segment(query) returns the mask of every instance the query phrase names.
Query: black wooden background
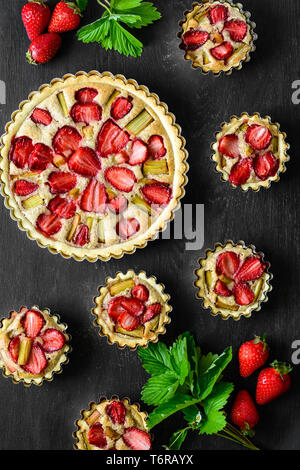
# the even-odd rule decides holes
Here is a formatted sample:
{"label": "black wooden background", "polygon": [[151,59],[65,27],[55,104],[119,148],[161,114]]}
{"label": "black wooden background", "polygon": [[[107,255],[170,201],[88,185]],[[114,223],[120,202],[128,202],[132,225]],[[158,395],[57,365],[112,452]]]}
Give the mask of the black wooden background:
{"label": "black wooden background", "polygon": [[[37,67],[25,63],[25,54],[29,44],[21,19],[22,0],[1,0],[0,31],[1,46],[0,78],[7,84],[7,104],[0,106],[0,122],[2,130],[11,113],[28,94],[53,78],[83,70],[111,71],[136,80],[158,94],[176,116],[187,142],[190,168],[184,203],[205,203],[205,243],[202,251],[186,251],[184,240],[159,240],[152,242],[144,249],[122,259],[95,263],[68,261],[40,248],[19,230],[2,203],[0,231],[0,284],[1,316],[22,305],[48,307],[68,323],[72,339],[73,352],[62,374],[40,388],[33,386],[27,389],[0,376],[0,449],[72,449],[74,422],[88,403],[102,395],[120,394],[138,402],[146,377],[136,353],[110,346],[99,336],[90,313],[98,286],[103,284],[107,276],[132,268],[137,271],[143,269],[165,284],[173,305],[172,321],[163,339],[170,344],[178,334],[188,329],[194,333],[203,350],[220,352],[231,343],[235,357],[226,374],[226,378],[234,381],[237,388],[245,387],[254,393],[256,376],[246,380],[239,379],[237,364],[237,351],[240,344],[255,334],[268,333],[273,359],[291,360],[291,343],[299,336],[299,277],[300,241],[299,131],[300,107],[292,104],[292,82],[299,78],[299,63],[300,39],[299,32],[300,4],[298,0],[244,0],[244,7],[252,12],[252,18],[257,24],[257,51],[253,53],[251,62],[228,77],[215,78],[191,69],[178,47],[178,22],[183,16],[184,10],[191,7],[191,0],[155,1],[164,19],[136,33],[145,45],[142,56],[136,59],[105,51],[96,44],[85,45],[77,41],[74,33],[65,34],[60,54],[51,62]],[[272,266],[274,289],[267,304],[251,318],[236,322],[213,318],[195,297],[194,274],[198,258],[206,248],[230,238],[252,243],[265,253]],[[242,193],[221,182],[210,159],[210,144],[221,123],[232,115],[243,112],[269,114],[287,133],[291,147],[287,173],[267,191]],[[260,409],[261,422],[257,427],[256,442],[265,449],[299,449],[299,414],[300,410],[298,368],[294,366],[292,391],[277,401]],[[195,434],[189,437],[184,447],[188,449],[238,449],[236,445],[217,437],[200,437]],[[178,426],[178,418],[164,422],[157,430],[155,445],[158,449]],[[91,0],[83,22],[87,23],[101,15],[101,8],[95,0]]]}

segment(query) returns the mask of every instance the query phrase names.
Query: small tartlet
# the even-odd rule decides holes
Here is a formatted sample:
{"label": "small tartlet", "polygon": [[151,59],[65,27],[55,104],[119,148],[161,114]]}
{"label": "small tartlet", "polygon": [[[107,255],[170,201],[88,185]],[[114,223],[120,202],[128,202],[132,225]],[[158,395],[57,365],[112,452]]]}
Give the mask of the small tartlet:
{"label": "small tartlet", "polygon": [[148,277],[143,270],[137,274],[131,269],[125,274],[118,272],[115,278],[110,277],[106,279],[106,286],[98,286],[99,296],[94,298],[95,306],[92,311],[96,318],[94,325],[100,328],[99,333],[102,336],[107,336],[109,344],[117,343],[120,348],[127,346],[133,351],[138,346],[146,347],[149,342],[157,342],[159,334],[166,334],[165,326],[171,322],[169,314],[173,308],[168,304],[170,296],[164,292],[164,284],[158,284],[154,276]]}
{"label": "small tartlet", "polygon": [[270,264],[264,261],[264,256],[262,252],[257,252],[254,245],[246,246],[242,240],[236,243],[230,240],[224,244],[216,243],[214,250],[208,249],[204,257],[198,260],[200,267],[195,272],[197,279],[195,283],[197,290],[197,298],[201,299],[204,307],[211,310],[212,316],[220,315],[224,320],[231,318],[238,320],[243,316],[250,319],[252,312],[261,310],[261,303],[268,300],[267,294],[272,290],[270,282],[273,277],[269,270]]}
{"label": "small tartlet", "polygon": [[72,350],[69,345],[70,337],[66,332],[68,325],[61,323],[58,315],[51,315],[49,309],[41,309],[35,305],[29,309],[23,306],[19,312],[15,311],[11,311],[8,317],[0,320],[0,366],[3,370],[3,376],[7,378],[11,377],[14,383],[22,382],[26,386],[33,384],[41,386],[44,380],[52,381],[54,373],[62,373],[62,365],[68,362],[67,354]]}

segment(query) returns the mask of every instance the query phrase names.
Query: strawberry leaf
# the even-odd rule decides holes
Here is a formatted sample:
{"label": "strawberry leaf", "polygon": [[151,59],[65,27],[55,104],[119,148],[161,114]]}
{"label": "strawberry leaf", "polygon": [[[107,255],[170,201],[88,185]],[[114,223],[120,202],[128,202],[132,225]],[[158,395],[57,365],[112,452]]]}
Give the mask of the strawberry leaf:
{"label": "strawberry leaf", "polygon": [[171,436],[168,447],[168,450],[180,450],[181,447],[183,443],[186,438],[188,431],[188,429],[187,428],[176,431],[172,436]]}
{"label": "strawberry leaf", "polygon": [[211,409],[206,418],[202,424],[200,428],[199,434],[205,434],[209,435],[217,433],[223,430],[226,425],[226,419],[225,414],[221,411],[217,411],[219,410]]}
{"label": "strawberry leaf", "polygon": [[160,405],[151,412],[148,418],[147,423],[148,428],[151,429],[162,421],[178,411],[182,410],[196,403],[198,400],[189,395],[177,393],[177,394],[166,402]]}
{"label": "strawberry leaf", "polygon": [[179,385],[179,381],[177,377],[172,372],[168,372],[158,376],[151,377],[148,381],[144,386],[142,390],[142,398],[145,403],[149,405],[158,405],[165,402],[173,397]]}
{"label": "strawberry leaf", "polygon": [[84,12],[87,6],[88,0],[76,0],[77,5],[80,11],[83,12]]}
{"label": "strawberry leaf", "polygon": [[200,395],[200,399],[203,400],[212,392],[214,386],[221,375],[222,371],[227,367],[232,358],[232,348],[228,347],[222,354],[215,359],[207,370],[201,375],[199,379]]}
{"label": "strawberry leaf", "polygon": [[155,344],[151,342],[147,348],[138,347],[138,355],[141,361],[144,368],[149,374],[153,375],[160,375],[166,372],[172,371],[172,368],[170,358],[170,354],[167,347],[164,343],[159,342]]}

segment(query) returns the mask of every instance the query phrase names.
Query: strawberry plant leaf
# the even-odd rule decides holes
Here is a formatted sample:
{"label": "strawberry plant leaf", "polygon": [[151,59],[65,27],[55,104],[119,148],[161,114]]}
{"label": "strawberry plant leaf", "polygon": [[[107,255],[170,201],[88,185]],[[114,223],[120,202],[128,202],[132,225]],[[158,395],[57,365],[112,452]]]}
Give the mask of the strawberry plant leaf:
{"label": "strawberry plant leaf", "polygon": [[203,400],[202,404],[207,415],[211,410],[219,410],[223,408],[227,402],[228,399],[234,388],[234,384],[225,382],[220,382],[215,385],[211,394],[204,400]]}
{"label": "strawberry plant leaf", "polygon": [[[131,26],[138,29],[144,26],[146,26],[161,18],[161,14],[153,4],[149,2],[144,2],[139,6],[126,10],[126,14],[130,14],[135,16],[136,20]],[[114,11],[119,12],[118,7]]]}
{"label": "strawberry plant leaf", "polygon": [[180,450],[181,447],[183,443],[186,438],[188,433],[188,429],[187,428],[176,431],[172,436],[171,436],[168,447],[168,450]]}
{"label": "strawberry plant leaf", "polygon": [[141,42],[125,29],[115,20],[110,20],[110,31],[112,44],[112,48],[120,53],[126,56],[130,55],[134,57],[140,56],[142,52],[143,45]]}
{"label": "strawberry plant leaf", "polygon": [[147,423],[148,428],[151,429],[162,421],[178,411],[182,410],[196,403],[199,400],[194,398],[190,395],[178,393],[166,402],[160,405],[151,412],[148,418]]}
{"label": "strawberry plant leaf", "polygon": [[161,342],[156,343],[150,343],[147,348],[138,347],[138,355],[141,361],[144,368],[149,374],[153,375],[160,375],[166,372],[170,372],[172,369],[170,358],[170,354],[166,345]]}
{"label": "strawberry plant leaf", "polygon": [[80,11],[83,12],[84,12],[87,6],[88,0],[76,0],[77,5]]}
{"label": "strawberry plant leaf", "polygon": [[149,405],[157,405],[165,402],[173,397],[179,385],[179,380],[172,372],[168,372],[161,375],[151,377],[144,386],[142,390],[142,398],[145,403]]}
{"label": "strawberry plant leaf", "polygon": [[199,434],[205,434],[209,435],[217,433],[223,430],[226,425],[226,418],[224,412],[219,410],[211,409],[207,415],[203,422],[201,420]]}
{"label": "strawberry plant leaf", "polygon": [[142,0],[111,0],[110,4],[112,9],[125,10],[131,9],[136,7],[140,5],[142,2]]}
{"label": "strawberry plant leaf", "polygon": [[189,373],[190,367],[188,359],[187,350],[187,342],[186,338],[180,337],[177,340],[170,349],[170,358],[173,369],[176,373],[179,378],[180,385],[183,385],[184,382]]}
{"label": "strawberry plant leaf", "polygon": [[107,19],[106,15],[92,23],[82,27],[77,33],[78,39],[85,43],[96,42],[103,42],[106,37],[108,36],[110,27],[108,19]]}
{"label": "strawberry plant leaf", "polygon": [[200,395],[199,399],[204,400],[212,392],[213,388],[220,376],[222,372],[228,365],[232,358],[232,348],[228,347],[221,355],[216,358],[205,372],[201,375],[199,379]]}

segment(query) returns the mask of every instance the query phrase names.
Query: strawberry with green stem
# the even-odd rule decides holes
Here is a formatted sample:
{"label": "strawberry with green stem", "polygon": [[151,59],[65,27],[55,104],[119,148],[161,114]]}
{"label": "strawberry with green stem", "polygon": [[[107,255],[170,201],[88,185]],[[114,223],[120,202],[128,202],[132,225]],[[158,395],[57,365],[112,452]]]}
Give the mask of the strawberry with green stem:
{"label": "strawberry with green stem", "polygon": [[51,15],[51,11],[48,5],[45,4],[43,0],[29,0],[29,2],[24,5],[22,9],[22,20],[28,36],[31,41],[40,35],[47,28]]}
{"label": "strawberry with green stem", "polygon": [[256,401],[259,405],[263,405],[268,403],[272,401],[288,391],[290,387],[291,383],[291,379],[289,374],[292,370],[290,364],[285,363],[275,360],[269,367],[262,370],[258,376],[256,392]]}
{"label": "strawberry with green stem", "polygon": [[266,341],[266,335],[264,334],[262,338],[256,335],[255,338],[242,344],[239,350],[239,365],[240,375],[245,378],[253,374],[254,371],[261,367],[267,362],[269,355],[269,349],[268,345]]}
{"label": "strawberry with green stem", "polygon": [[77,5],[73,2],[65,1],[61,1],[56,4],[48,27],[48,31],[54,33],[62,33],[76,29],[77,29],[80,23],[81,16],[81,12]]}

